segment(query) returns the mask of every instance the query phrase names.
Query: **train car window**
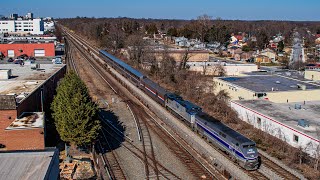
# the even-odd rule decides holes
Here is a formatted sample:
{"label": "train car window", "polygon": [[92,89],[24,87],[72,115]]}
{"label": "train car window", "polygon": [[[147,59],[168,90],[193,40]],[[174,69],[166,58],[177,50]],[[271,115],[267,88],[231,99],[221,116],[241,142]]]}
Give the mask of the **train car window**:
{"label": "train car window", "polygon": [[252,144],[250,145],[242,145],[244,149],[245,148],[251,148],[255,146],[256,145]]}

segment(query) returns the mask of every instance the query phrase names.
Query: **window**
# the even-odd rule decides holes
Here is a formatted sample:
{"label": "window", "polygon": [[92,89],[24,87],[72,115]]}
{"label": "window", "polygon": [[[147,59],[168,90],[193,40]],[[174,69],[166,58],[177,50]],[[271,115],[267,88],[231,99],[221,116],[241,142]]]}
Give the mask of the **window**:
{"label": "window", "polygon": [[298,143],[299,139],[299,136],[295,135],[293,135],[293,141],[296,143]]}
{"label": "window", "polygon": [[243,148],[251,148],[255,147],[255,144],[251,144],[247,145],[243,145]]}
{"label": "window", "polygon": [[257,119],[257,123],[260,128],[261,126],[261,118],[259,116]]}

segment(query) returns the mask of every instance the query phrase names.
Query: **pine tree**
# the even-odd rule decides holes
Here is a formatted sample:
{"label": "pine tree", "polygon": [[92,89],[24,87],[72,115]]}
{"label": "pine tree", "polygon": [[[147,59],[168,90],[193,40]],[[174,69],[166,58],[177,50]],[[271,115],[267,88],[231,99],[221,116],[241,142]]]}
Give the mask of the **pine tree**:
{"label": "pine tree", "polygon": [[101,126],[99,120],[94,119],[98,110],[97,105],[93,103],[89,95],[88,90],[83,81],[73,72],[69,72],[63,79],[59,85],[57,89],[57,94],[54,98],[51,108],[53,111],[53,116],[57,130],[62,140],[66,142],[72,143],[79,146],[80,145],[90,144],[98,135],[98,132]]}

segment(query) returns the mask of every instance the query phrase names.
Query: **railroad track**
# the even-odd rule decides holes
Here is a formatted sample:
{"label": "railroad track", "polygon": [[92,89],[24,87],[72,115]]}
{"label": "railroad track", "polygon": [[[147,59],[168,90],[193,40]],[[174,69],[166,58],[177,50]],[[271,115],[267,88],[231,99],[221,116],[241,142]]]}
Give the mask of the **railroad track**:
{"label": "railroad track", "polygon": [[[103,147],[105,147],[107,148],[108,152],[109,153],[103,153],[102,156],[102,157],[106,163],[106,167],[105,167],[108,173],[110,179],[126,179],[126,178],[118,160],[115,152],[112,148],[108,140],[102,132],[102,138],[104,139],[99,141],[100,144],[98,145],[102,145],[101,143],[102,141],[104,146],[102,147],[100,147],[100,149],[103,152]],[[67,60],[67,65],[70,67],[69,70],[75,70],[75,71],[78,75],[78,72],[74,61],[71,54]],[[69,48],[71,47],[75,47],[80,53],[81,51],[80,47],[76,45],[74,41],[68,38],[67,39]],[[87,61],[88,60],[87,58],[89,57],[85,56],[84,57]]]}
{"label": "railroad track", "polygon": [[[152,142],[149,131],[145,124],[142,122],[145,122],[145,117],[141,116],[140,117],[141,111],[141,109],[136,109],[137,105],[130,101],[131,100],[126,100],[129,105],[134,112],[140,116],[136,119],[139,119],[140,129],[142,129],[141,135],[142,133],[143,146],[142,157],[145,157],[142,159],[145,164],[146,174],[146,178],[149,179],[149,177],[159,179],[160,175],[165,178],[167,176],[157,167],[159,163],[156,163],[157,161],[154,154]],[[115,92],[120,93],[120,91],[116,88],[109,82],[109,85],[113,87]],[[174,177],[180,179],[170,171],[166,170],[164,171],[168,174],[174,175]],[[195,171],[200,172],[201,167],[197,167]],[[210,177],[208,173],[201,173],[201,175],[206,174],[206,177]],[[180,156],[180,158],[184,158],[181,160],[186,160],[184,159],[188,156]],[[90,58],[86,58],[88,62],[91,60],[88,60]],[[180,150],[179,154],[184,151]],[[192,159],[192,157],[190,157],[186,159]],[[153,163],[151,166],[149,162]],[[194,171],[193,169],[194,165],[191,169]],[[150,171],[154,171],[151,174]],[[75,46],[78,48],[80,47]]]}
{"label": "railroad track", "polygon": [[[284,179],[299,179],[294,175],[289,172],[280,166],[274,163],[267,158],[263,157],[260,158],[262,158],[262,162],[264,166]],[[162,138],[167,138],[162,135],[167,133],[157,132],[158,129],[161,129],[159,128],[152,128],[154,125],[147,124],[147,122],[150,123],[150,121],[148,121],[148,117],[144,117],[144,118],[139,118],[139,120],[142,119],[145,124],[142,129],[146,129],[151,128],[152,130],[154,132]],[[178,147],[171,144],[169,144],[170,149],[176,152],[174,152],[177,156],[178,157],[182,159],[186,159],[186,163],[188,167],[193,167],[192,163],[188,164],[191,161],[183,155],[182,157],[181,154],[181,149],[175,149],[171,147]],[[253,178],[254,179],[268,179],[267,176],[262,173],[258,171],[247,171],[247,174]],[[81,37],[77,36],[78,42],[84,44],[91,53],[96,53],[96,58],[98,52],[95,48],[97,47],[95,47],[86,42],[81,41]],[[201,176],[199,173],[201,170],[198,171],[196,167],[191,171],[196,177],[201,177],[202,175],[206,176],[204,172]],[[152,143],[149,138],[149,142],[148,140],[148,136],[146,136],[147,141],[146,142],[150,144],[152,144]],[[154,158],[150,158],[151,162],[155,162],[155,156]],[[153,150],[149,149],[144,151],[150,151],[151,153],[150,154],[152,155],[152,151]],[[157,167],[153,164],[154,170]],[[228,159],[229,157],[223,153],[221,154],[225,155]],[[144,134],[148,134],[147,130]],[[139,111],[135,113],[137,115]],[[160,176],[156,176],[158,180],[158,178]],[[111,88],[113,87],[109,84]],[[141,125],[141,121],[139,124]]]}
{"label": "railroad track", "polygon": [[274,172],[279,176],[283,178],[284,179],[293,180],[297,180],[301,179],[297,177],[288,171],[272,161],[267,158],[261,154],[260,153],[261,160],[263,165],[270,169]]}
{"label": "railroad track", "polygon": [[247,171],[247,173],[252,179],[263,180],[268,180],[269,178],[265,175],[257,170],[255,171]]}
{"label": "railroad track", "polygon": [[[158,175],[159,173],[158,177],[162,177],[166,179],[181,179],[181,178],[170,170],[164,167],[160,162],[156,160],[152,157],[150,155],[146,154],[144,150],[141,150],[141,148],[133,144],[132,141],[113,126],[112,127],[112,123],[107,122],[103,121],[104,126],[103,127],[104,133],[105,131],[109,138],[110,137],[112,138],[119,143],[136,157],[147,164],[150,168],[155,169],[157,169]],[[147,158],[147,161],[145,161],[145,158]],[[157,168],[155,166],[156,164]],[[123,140],[124,137],[124,142]]]}
{"label": "railroad track", "polygon": [[[149,130],[146,128],[144,127],[140,129],[144,130],[142,132],[143,136],[142,140],[143,146],[143,155],[144,159],[143,160],[145,164],[146,178],[147,179],[149,179],[150,175],[152,177],[156,177],[156,179],[159,179],[159,171],[157,167],[157,163],[156,162],[153,148],[152,141]],[[116,162],[116,160],[115,156],[111,156],[111,158],[109,159],[113,160],[115,165],[120,164]],[[112,87],[115,87],[113,86],[108,82],[108,85],[112,88],[114,92],[118,93],[119,91]],[[84,55],[85,59],[90,63],[92,63],[90,59],[91,58],[86,55]],[[79,51],[81,51],[81,49],[79,46],[75,45],[75,42],[71,40],[72,42]],[[153,165],[151,169],[149,166],[149,165],[148,161],[153,162]],[[111,171],[114,169],[116,169],[117,170],[121,168],[119,167],[115,168],[110,168],[110,172]],[[94,67],[94,68],[98,73],[97,67]],[[151,154],[151,156],[147,157],[148,154]],[[99,72],[100,74],[102,73],[100,72]],[[113,153],[112,150],[111,153]]]}
{"label": "railroad track", "polygon": [[[104,132],[102,130],[100,137],[103,140],[98,140],[99,146],[100,149],[103,154],[102,153],[102,157],[106,163],[107,168],[108,170],[109,176],[111,180],[115,180],[120,179],[118,180],[123,180],[127,179],[123,171],[117,158],[116,153],[113,149],[113,147],[110,143]],[[104,153],[104,150],[106,150],[110,153]],[[107,149],[104,148],[107,147]]]}
{"label": "railroad track", "polygon": [[[201,156],[194,151],[192,156],[186,149],[182,146],[188,146],[188,144],[186,143],[179,144],[179,143],[176,144],[169,141],[171,140],[176,141],[176,139],[172,138],[172,135],[171,138],[167,138],[171,136],[167,136],[166,143],[169,148],[170,149],[176,154],[178,158],[180,158],[182,162],[184,162],[186,166],[190,171],[194,175],[200,179],[201,178],[206,178],[219,177],[219,179],[226,179],[220,174],[216,170],[212,171],[207,171],[209,170],[204,167],[204,165],[197,160],[195,160],[195,157],[198,158]],[[163,140],[166,138],[161,138],[162,135],[168,133],[164,131],[160,132],[158,132],[158,136]],[[110,87],[118,90],[113,90],[119,94],[120,91],[109,83]],[[138,115],[140,112],[140,110],[138,110]],[[182,141],[182,138],[178,139]],[[211,164],[207,162],[207,165]],[[77,41],[80,42],[79,38]],[[98,69],[100,68],[95,68]]]}
{"label": "railroad track", "polygon": [[[159,171],[157,167],[156,159],[154,151],[154,147],[152,141],[151,135],[148,127],[146,126],[145,121],[145,117],[140,112],[140,111],[134,103],[130,101],[127,101],[128,107],[132,110],[133,114],[134,115],[137,122],[138,128],[140,132],[140,140],[142,143],[144,153],[145,169],[146,175],[146,179],[150,179],[150,177],[154,177],[158,180],[159,178]],[[147,156],[148,154],[152,157],[151,161],[152,161],[154,168],[149,168],[148,164],[148,160]]]}
{"label": "railroad track", "polygon": [[73,45],[68,42],[68,40],[64,40],[66,41],[65,45],[66,43],[66,62],[68,71],[73,70],[78,76],[79,74],[79,72],[75,64],[74,58],[73,56],[74,50]]}

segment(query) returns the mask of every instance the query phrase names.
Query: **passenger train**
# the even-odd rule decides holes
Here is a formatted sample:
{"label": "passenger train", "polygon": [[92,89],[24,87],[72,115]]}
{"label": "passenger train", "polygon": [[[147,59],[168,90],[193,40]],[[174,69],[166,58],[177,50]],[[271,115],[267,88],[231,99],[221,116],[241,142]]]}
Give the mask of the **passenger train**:
{"label": "passenger train", "polygon": [[204,137],[210,142],[218,147],[227,154],[242,167],[247,170],[256,170],[259,165],[257,148],[255,142],[249,139],[217,120],[212,118],[202,111],[200,107],[188,101],[183,100],[183,98],[173,93],[169,92],[145,76],[140,72],[116,57],[102,50],[99,50],[100,55],[106,62],[129,80],[135,85],[141,89],[149,96],[182,120],[195,131]]}

